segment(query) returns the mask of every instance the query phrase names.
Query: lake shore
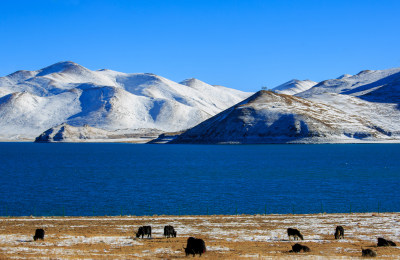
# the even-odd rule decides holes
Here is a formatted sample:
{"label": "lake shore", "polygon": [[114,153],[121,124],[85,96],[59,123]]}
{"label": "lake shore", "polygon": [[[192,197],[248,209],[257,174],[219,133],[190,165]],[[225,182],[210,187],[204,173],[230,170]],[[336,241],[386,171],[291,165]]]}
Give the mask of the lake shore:
{"label": "lake shore", "polygon": [[[400,247],[376,247],[378,237],[383,237],[399,244],[400,226],[400,213],[354,213],[348,214],[250,215],[175,216],[143,216],[95,217],[16,217],[0,218],[0,258],[14,258],[75,259],[80,258],[103,259],[166,259],[185,258],[183,247],[188,237],[192,236],[204,239],[208,251],[201,258],[222,259],[254,258],[261,259],[318,258],[322,257],[333,259],[356,258],[361,256],[361,248],[369,248],[375,250],[380,258],[387,259],[400,258]],[[290,253],[291,246],[296,242],[289,241],[286,231],[288,227],[299,229],[304,237],[304,241],[296,241],[311,248],[311,253]],[[142,225],[152,225],[152,239],[136,238],[134,232]],[[177,233],[177,238],[163,238],[163,229],[164,225],[173,225]],[[344,239],[334,240],[334,232],[337,225],[343,226],[345,230]],[[43,228],[46,232],[44,240],[33,241],[33,237],[36,228]]]}

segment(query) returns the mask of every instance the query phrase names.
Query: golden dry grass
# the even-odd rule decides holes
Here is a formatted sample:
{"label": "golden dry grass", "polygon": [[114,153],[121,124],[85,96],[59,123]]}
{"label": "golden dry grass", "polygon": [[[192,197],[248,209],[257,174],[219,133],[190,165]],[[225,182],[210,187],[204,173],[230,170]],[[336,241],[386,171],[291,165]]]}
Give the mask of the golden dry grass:
{"label": "golden dry grass", "polygon": [[[117,217],[90,217],[0,218],[0,258],[9,259],[13,258],[78,259],[88,258],[93,259],[165,259],[186,258],[182,247],[186,244],[187,237],[192,236],[204,239],[208,251],[201,258],[222,259],[240,259],[245,258],[268,259],[329,258],[334,259],[361,257],[361,247],[374,249],[380,258],[389,259],[400,258],[400,247],[381,248],[376,247],[376,237],[384,237],[398,243],[398,237],[400,233],[400,213],[385,213],[381,214],[365,213],[356,214],[273,215],[205,216],[160,216],[138,217],[133,216]],[[299,242],[311,248],[311,253],[288,253],[294,241],[289,241],[285,230],[289,227],[298,228],[304,236],[304,241]],[[151,239],[137,239],[134,234],[138,227],[144,225],[152,225],[153,236]],[[166,238],[162,236],[164,226],[169,224],[173,225],[178,233],[178,238]],[[345,229],[345,239],[337,241],[333,236],[336,225],[342,225]],[[36,228],[43,228],[46,232],[44,241],[33,241],[32,237]]]}

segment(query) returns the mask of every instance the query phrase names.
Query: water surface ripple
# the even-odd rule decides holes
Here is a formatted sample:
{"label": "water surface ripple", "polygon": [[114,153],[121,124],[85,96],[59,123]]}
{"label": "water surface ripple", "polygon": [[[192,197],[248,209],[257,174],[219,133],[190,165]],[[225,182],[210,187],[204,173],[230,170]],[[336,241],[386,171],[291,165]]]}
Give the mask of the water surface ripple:
{"label": "water surface ripple", "polygon": [[302,213],[341,212],[400,211],[400,196],[398,192],[400,185],[400,144],[338,144],[316,145],[167,145],[72,143],[39,144],[33,143],[0,143],[0,215],[14,216],[35,215],[116,215],[181,214]]}

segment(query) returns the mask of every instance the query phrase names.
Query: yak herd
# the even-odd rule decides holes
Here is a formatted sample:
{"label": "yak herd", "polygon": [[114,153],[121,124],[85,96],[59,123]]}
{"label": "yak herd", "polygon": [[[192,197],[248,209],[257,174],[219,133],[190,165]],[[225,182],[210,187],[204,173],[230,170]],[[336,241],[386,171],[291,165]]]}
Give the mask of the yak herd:
{"label": "yak herd", "polygon": [[[303,240],[303,236],[298,229],[288,228],[287,231],[287,233],[290,241],[292,236],[294,241],[299,239]],[[305,252],[309,252],[311,251],[309,247],[296,243],[289,252],[293,252],[297,253],[302,251]],[[378,238],[378,241],[377,246],[380,247],[392,246],[396,246],[396,245],[393,241],[387,240],[383,238]],[[337,226],[335,232],[334,237],[335,235],[335,239],[344,239],[344,228],[341,226]],[[375,251],[371,249],[363,249],[362,247],[362,256],[365,257],[376,257],[377,255]]]}
{"label": "yak herd", "polygon": [[[187,246],[183,248],[187,257],[190,253],[194,256],[197,254],[201,255],[206,252],[206,248],[204,240],[192,237],[187,238]],[[143,237],[151,238],[151,226],[141,226],[136,233],[136,238]],[[304,240],[303,236],[298,229],[288,228],[287,232],[290,242],[293,236],[293,240]],[[306,252],[311,252],[310,247],[296,243],[289,252],[293,253]],[[164,227],[164,234],[165,238],[176,237],[177,234],[173,226],[169,225]],[[397,246],[394,242],[383,238],[378,238],[377,247]],[[337,226],[334,235],[335,239],[344,239],[344,228],[341,226]],[[362,249],[362,257],[376,257],[377,255],[375,251],[371,249]],[[39,239],[44,240],[45,231],[42,229],[36,229],[35,234],[33,237],[34,241]]]}

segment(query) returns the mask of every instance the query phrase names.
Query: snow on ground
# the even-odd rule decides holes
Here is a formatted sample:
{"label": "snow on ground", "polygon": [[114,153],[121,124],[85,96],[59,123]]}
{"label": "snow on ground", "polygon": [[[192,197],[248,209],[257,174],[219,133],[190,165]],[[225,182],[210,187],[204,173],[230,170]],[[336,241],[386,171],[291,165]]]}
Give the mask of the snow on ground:
{"label": "snow on ground", "polygon": [[208,246],[207,249],[207,251],[230,251],[231,249],[227,247],[219,246]]}
{"label": "snow on ground", "polygon": [[[0,253],[33,255],[37,256],[52,255],[62,255],[93,256],[105,253],[109,256],[114,256],[118,258],[118,250],[124,249],[128,250],[134,249],[138,251],[128,253],[130,257],[151,257],[162,255],[183,255],[182,246],[189,236],[199,237],[205,239],[208,252],[222,254],[236,251],[235,245],[242,243],[264,243],[276,249],[268,253],[273,254],[280,247],[290,248],[294,241],[289,241],[286,230],[290,227],[299,229],[305,239],[300,242],[313,246],[318,245],[325,245],[335,243],[336,247],[331,251],[342,254],[354,254],[360,251],[359,247],[348,247],[357,243],[368,246],[376,244],[377,238],[382,237],[397,242],[400,235],[400,213],[355,213],[351,214],[288,215],[259,215],[251,216],[247,215],[229,216],[169,216],[137,217],[133,216],[121,217],[108,217],[82,218],[78,217],[52,218],[0,218],[0,225],[5,228],[7,223],[25,230],[22,224],[41,223],[45,227],[46,233],[45,241],[33,241],[32,236],[20,233],[10,234],[5,234],[5,229],[0,229]],[[152,238],[138,239],[134,236],[134,232],[142,225],[152,225]],[[172,239],[163,238],[163,229],[165,225],[173,225],[179,237]],[[337,241],[333,239],[335,229],[338,224],[345,228],[345,238]],[[100,229],[103,225],[112,235],[87,234],[84,230]],[[268,259],[264,255],[248,253],[239,255],[242,257]],[[53,232],[60,225],[70,230],[68,234]],[[146,247],[150,245],[156,245],[163,241],[167,244],[162,244],[158,247]],[[387,257],[399,257],[386,252]],[[180,238],[178,245],[173,243]],[[76,231],[80,235],[73,235]],[[101,245],[106,248],[100,250]],[[321,249],[320,254],[325,253]]]}
{"label": "snow on ground", "polygon": [[89,244],[104,243],[110,245],[126,246],[139,245],[143,245],[143,243],[139,242],[128,237],[106,236],[96,236],[92,237],[76,236],[62,236],[61,238],[60,236],[61,241],[56,243],[56,246],[69,246],[79,244]]}

